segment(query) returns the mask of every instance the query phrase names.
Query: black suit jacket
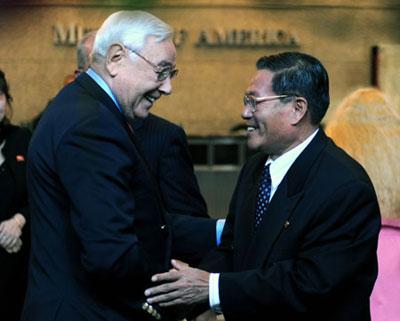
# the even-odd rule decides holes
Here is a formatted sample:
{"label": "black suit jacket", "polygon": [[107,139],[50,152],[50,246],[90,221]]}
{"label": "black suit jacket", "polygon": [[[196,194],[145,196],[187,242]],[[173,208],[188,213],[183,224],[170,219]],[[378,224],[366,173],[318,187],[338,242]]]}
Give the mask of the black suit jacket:
{"label": "black suit jacket", "polygon": [[143,155],[155,177],[158,183],[161,196],[167,211],[173,213],[203,217],[209,217],[206,204],[200,192],[198,184],[193,170],[193,166],[187,143],[187,139],[184,131],[181,127],[153,114],[149,114],[147,118],[135,118],[133,125],[134,132],[141,147]]}
{"label": "black suit jacket", "polygon": [[5,170],[0,177],[6,173],[6,179],[0,180],[0,223],[5,220],[9,219],[17,213],[23,213],[27,223],[23,228],[21,238],[23,245],[19,252],[11,254],[6,252],[4,248],[0,247],[0,308],[3,312],[0,319],[11,321],[16,321],[20,319],[26,288],[29,251],[30,246],[29,227],[28,199],[26,183],[26,167],[27,153],[30,136],[29,131],[23,128],[8,124],[0,123],[0,134],[5,140],[5,144],[2,150],[5,160],[4,166]]}
{"label": "black suit jacket", "polygon": [[230,209],[222,238],[222,246],[212,253],[204,265],[211,271],[220,272],[219,291],[222,309],[227,320],[338,321],[370,321],[369,299],[377,274],[376,246],[380,223],[379,208],[373,187],[363,168],[340,149],[321,130],[292,165],[274,195],[257,233],[253,232],[257,187],[267,155],[257,154],[247,162],[242,170],[231,202]]}
{"label": "black suit jacket", "polygon": [[150,277],[155,273],[169,270],[171,255],[178,256],[189,248],[214,246],[215,240],[215,223],[211,220],[178,215],[173,216],[165,212],[155,181],[137,149],[135,139],[124,118],[108,95],[87,74],[82,74],[77,80],[63,89],[47,108],[34,133],[29,150],[28,169],[28,187],[31,201],[32,217],[32,249],[28,288],[22,320],[42,321],[53,320],[77,321],[82,320],[146,320],[150,317],[140,308],[144,298],[144,289],[150,286]]}
{"label": "black suit jacket", "polygon": [[28,214],[28,201],[26,183],[26,164],[28,144],[31,136],[28,130],[26,129],[9,124],[10,125],[0,125],[5,139],[5,144],[2,151],[7,165],[10,170],[15,183],[15,188],[13,192],[14,194],[12,198],[2,200],[2,211],[0,214],[0,220],[8,219],[18,212],[23,213],[26,217]]}

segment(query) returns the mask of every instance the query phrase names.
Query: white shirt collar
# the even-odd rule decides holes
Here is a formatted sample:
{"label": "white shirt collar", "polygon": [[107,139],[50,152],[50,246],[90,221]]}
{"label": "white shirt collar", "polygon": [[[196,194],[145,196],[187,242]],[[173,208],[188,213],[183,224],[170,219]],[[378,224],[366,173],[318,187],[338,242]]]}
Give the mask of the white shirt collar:
{"label": "white shirt collar", "polygon": [[297,158],[304,150],[309,144],[316,135],[319,129],[317,129],[303,142],[292,149],[283,154],[274,160],[268,158],[265,165],[270,164],[270,168],[271,182],[272,191],[275,192],[278,186],[281,182],[288,171]]}

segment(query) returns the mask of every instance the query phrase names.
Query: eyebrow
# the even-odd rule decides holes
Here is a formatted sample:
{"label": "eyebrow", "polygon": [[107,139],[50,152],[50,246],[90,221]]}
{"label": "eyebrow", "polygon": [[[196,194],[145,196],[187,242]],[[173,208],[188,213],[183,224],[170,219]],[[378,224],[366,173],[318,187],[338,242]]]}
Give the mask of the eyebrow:
{"label": "eyebrow", "polygon": [[175,68],[175,67],[172,63],[168,61],[162,60],[161,62],[157,64],[157,66],[164,67],[168,67]]}
{"label": "eyebrow", "polygon": [[256,93],[253,91],[247,91],[244,93],[245,95],[256,96]]}

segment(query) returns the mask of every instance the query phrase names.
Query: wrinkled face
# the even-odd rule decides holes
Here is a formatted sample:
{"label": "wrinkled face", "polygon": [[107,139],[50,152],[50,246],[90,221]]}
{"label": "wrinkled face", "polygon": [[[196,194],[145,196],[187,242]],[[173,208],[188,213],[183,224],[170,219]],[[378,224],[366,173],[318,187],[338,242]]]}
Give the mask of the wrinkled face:
{"label": "wrinkled face", "polygon": [[[251,106],[245,105],[242,111],[242,118],[246,120],[248,125],[247,130],[248,144],[249,148],[255,149],[260,148],[268,153],[271,157],[276,158],[286,151],[291,144],[293,139],[292,134],[291,115],[293,112],[293,105],[289,98],[283,101],[276,99],[257,102],[256,112],[251,111]],[[258,70],[252,79],[249,86],[246,91],[245,95],[251,95],[258,97],[276,96],[277,95],[272,89],[272,85],[273,73],[267,70]]]}
{"label": "wrinkled face", "polygon": [[[113,91],[127,116],[131,118],[136,117],[143,118],[147,116],[155,101],[163,95],[169,95],[172,91],[171,77],[168,77],[162,81],[157,80],[158,75],[150,64],[126,48],[124,48],[124,57],[121,62],[121,66],[113,84]],[[149,37],[144,47],[140,52],[142,56],[156,66],[175,68],[176,60],[176,51],[172,40],[167,40],[157,43],[153,37]]]}
{"label": "wrinkled face", "polygon": [[4,119],[5,113],[6,112],[7,100],[5,94],[0,91],[0,122]]}

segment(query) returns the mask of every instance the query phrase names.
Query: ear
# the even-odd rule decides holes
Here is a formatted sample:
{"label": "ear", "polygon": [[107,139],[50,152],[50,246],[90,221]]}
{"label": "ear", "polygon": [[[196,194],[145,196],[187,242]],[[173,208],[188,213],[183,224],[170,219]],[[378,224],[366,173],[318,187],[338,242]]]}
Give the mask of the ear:
{"label": "ear", "polygon": [[292,109],[291,121],[291,125],[296,125],[302,121],[306,116],[308,109],[308,104],[307,100],[303,97],[295,97],[293,102]]}
{"label": "ear", "polygon": [[111,77],[115,77],[117,75],[126,53],[123,46],[120,44],[113,44],[108,48],[106,58],[106,69],[109,74]]}

